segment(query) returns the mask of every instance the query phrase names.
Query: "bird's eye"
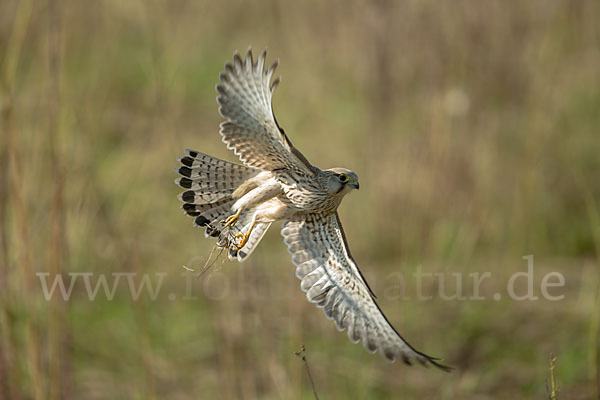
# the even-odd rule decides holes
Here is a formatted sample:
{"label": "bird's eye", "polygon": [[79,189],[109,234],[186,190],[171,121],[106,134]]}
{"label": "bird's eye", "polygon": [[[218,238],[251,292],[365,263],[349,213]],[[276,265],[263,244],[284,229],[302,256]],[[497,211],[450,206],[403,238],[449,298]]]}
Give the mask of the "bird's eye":
{"label": "bird's eye", "polygon": [[340,174],[339,177],[339,181],[342,183],[347,183],[349,181],[349,177],[348,176],[344,174]]}

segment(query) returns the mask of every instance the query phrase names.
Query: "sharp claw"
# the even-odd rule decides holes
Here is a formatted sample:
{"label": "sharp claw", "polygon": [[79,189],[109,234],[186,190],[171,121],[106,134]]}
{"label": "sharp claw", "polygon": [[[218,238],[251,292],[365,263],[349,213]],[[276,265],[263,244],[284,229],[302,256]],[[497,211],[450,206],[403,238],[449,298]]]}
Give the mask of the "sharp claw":
{"label": "sharp claw", "polygon": [[236,234],[235,238],[236,240],[241,238],[240,242],[238,244],[235,240],[233,244],[236,248],[236,250],[240,250],[247,243],[255,224],[254,220],[245,234],[244,233],[240,233]]}
{"label": "sharp claw", "polygon": [[[249,237],[249,233],[247,234],[243,234],[239,233],[237,234],[236,235],[236,242],[235,240],[233,244],[236,248],[236,250],[240,250],[247,242]],[[237,243],[237,239],[242,239],[238,242]]]}
{"label": "sharp claw", "polygon": [[241,210],[238,210],[236,213],[228,217],[224,220],[224,227],[231,227],[236,224],[238,220],[241,212]]}

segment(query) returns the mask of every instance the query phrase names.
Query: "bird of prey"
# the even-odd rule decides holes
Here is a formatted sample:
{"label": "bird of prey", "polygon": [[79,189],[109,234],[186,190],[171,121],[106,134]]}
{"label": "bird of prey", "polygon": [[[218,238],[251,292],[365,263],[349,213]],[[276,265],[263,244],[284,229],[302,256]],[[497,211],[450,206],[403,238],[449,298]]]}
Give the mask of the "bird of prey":
{"label": "bird of prey", "polygon": [[242,262],[250,255],[273,222],[283,220],[281,232],[308,300],[324,310],[327,317],[333,320],[338,330],[346,330],[351,342],[362,342],[367,351],[373,353],[378,350],[389,361],[402,360],[409,365],[416,361],[424,365],[432,364],[444,370],[448,370],[439,360],[417,351],[403,339],[387,319],[375,301],[375,297],[352,256],[337,211],[342,199],[349,193],[360,188],[358,178],[354,172],[344,168],[320,169],[314,166],[294,147],[274,116],[271,103],[273,92],[280,78],[270,81],[278,62],[265,69],[265,51],[255,60],[250,49],[243,60],[236,51],[232,63],[227,62],[216,87],[219,112],[225,120],[219,127],[222,140],[240,159],[243,165],[227,162],[197,151],[187,150],[176,171],[182,176],[175,182],[186,190],[179,196],[184,212],[195,219],[195,225],[206,228],[206,237],[217,237],[217,246],[226,249],[230,257]]}

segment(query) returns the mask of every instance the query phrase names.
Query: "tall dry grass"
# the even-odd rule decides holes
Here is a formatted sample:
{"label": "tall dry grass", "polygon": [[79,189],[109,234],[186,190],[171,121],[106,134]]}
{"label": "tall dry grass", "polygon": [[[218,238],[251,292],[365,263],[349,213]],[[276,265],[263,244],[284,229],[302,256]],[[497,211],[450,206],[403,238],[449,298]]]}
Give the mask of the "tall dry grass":
{"label": "tall dry grass", "polygon": [[[313,398],[303,363],[293,353],[304,343],[310,350],[311,374],[322,398],[516,398],[545,396],[547,354],[559,356],[555,371],[564,398],[598,398],[598,346],[600,302],[599,239],[600,157],[599,6],[596,1],[514,2],[423,1],[287,2],[276,0],[253,4],[232,0],[223,2],[9,1],[0,3],[0,57],[2,121],[0,140],[0,258],[0,397],[13,399],[72,398]],[[361,191],[345,200],[340,212],[353,252],[391,320],[415,347],[443,357],[458,370],[447,376],[425,369],[390,366],[353,345],[304,299],[279,235],[272,231],[245,265],[216,262],[216,272],[191,281],[196,300],[182,300],[187,287],[180,265],[201,266],[213,246],[179,213],[173,171],[176,157],[188,146],[233,161],[219,139],[214,87],[224,61],[251,45],[256,51],[267,45],[270,59],[279,57],[282,82],[274,96],[275,113],[294,143],[316,166],[348,166],[360,175]],[[87,300],[84,284],[76,284],[72,300],[44,300],[37,272],[94,274],[132,272],[143,274],[168,273],[159,298],[133,301],[124,283],[112,299]],[[441,301],[400,300],[394,293],[394,274],[401,272],[409,279],[420,264],[427,272],[444,274],[450,289],[452,273],[492,272],[494,279],[480,289],[485,301]],[[565,276],[564,301],[492,301],[513,273],[524,270],[527,253],[535,256],[537,289],[543,275],[557,270]],[[436,293],[438,284],[427,280],[426,291]]]}

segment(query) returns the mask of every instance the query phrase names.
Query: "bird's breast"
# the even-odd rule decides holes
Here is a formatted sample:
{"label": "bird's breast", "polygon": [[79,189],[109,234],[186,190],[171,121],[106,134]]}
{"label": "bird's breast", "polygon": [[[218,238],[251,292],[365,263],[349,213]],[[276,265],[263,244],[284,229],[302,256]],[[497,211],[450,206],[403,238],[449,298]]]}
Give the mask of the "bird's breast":
{"label": "bird's breast", "polygon": [[322,213],[335,211],[339,205],[341,200],[338,196],[333,196],[323,190],[322,188],[315,184],[299,182],[295,184],[282,184],[283,192],[282,201],[288,203],[290,207],[292,207],[299,211],[310,212],[318,212]]}

